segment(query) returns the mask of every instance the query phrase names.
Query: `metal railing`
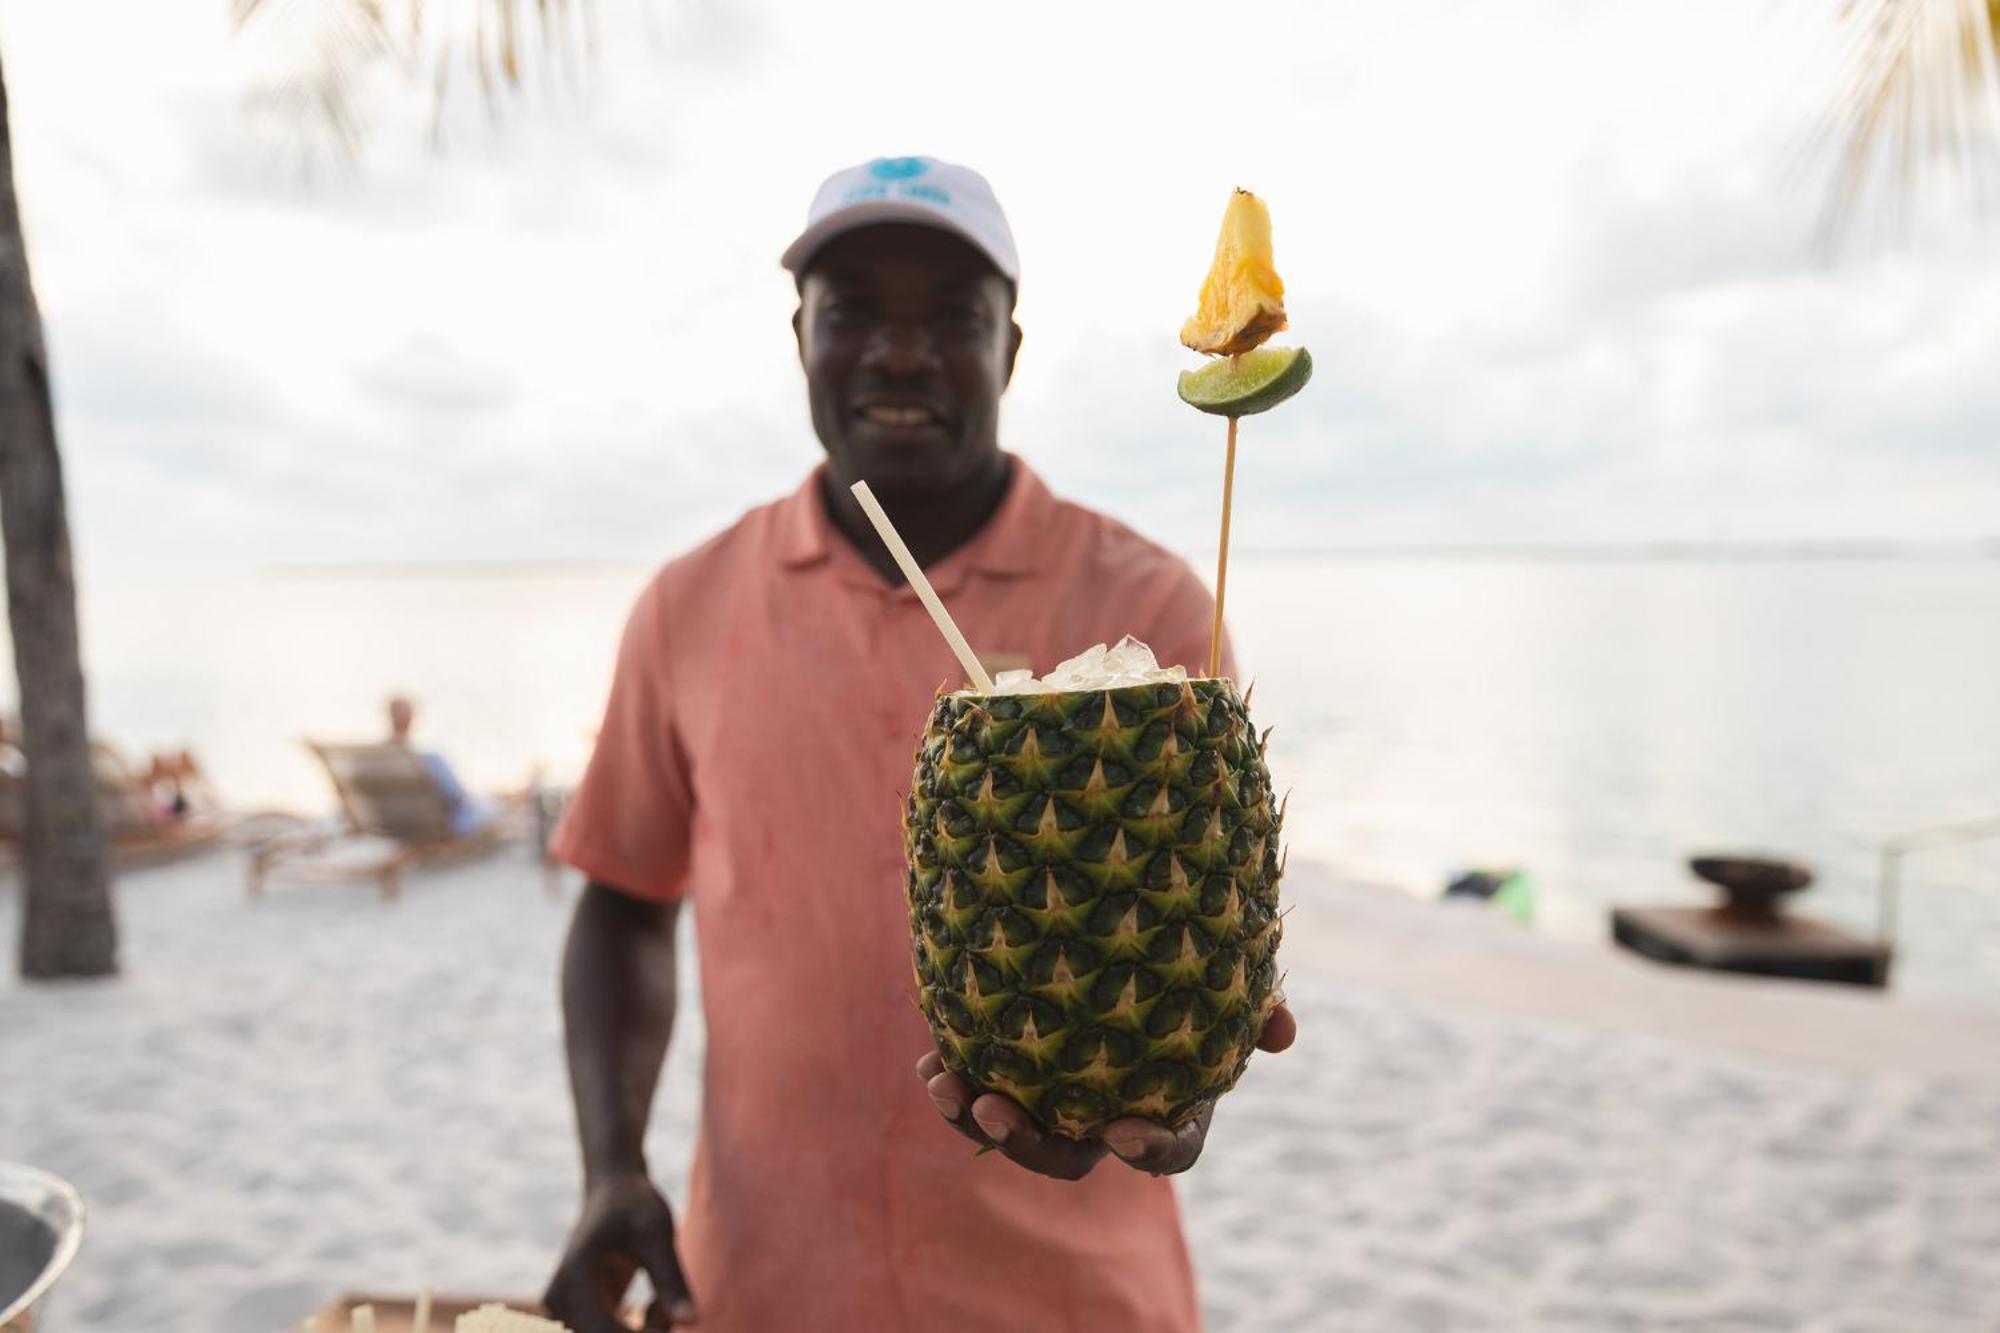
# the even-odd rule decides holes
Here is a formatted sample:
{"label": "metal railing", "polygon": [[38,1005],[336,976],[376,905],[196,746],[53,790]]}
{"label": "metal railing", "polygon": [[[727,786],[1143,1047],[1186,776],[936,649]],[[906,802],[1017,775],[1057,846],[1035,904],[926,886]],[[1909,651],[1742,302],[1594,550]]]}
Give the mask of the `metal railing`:
{"label": "metal railing", "polygon": [[1915,851],[2000,838],[2000,818],[1933,826],[1897,835],[1885,840],[1882,850],[1880,879],[1878,886],[1878,936],[1883,945],[1894,943],[1899,908],[1901,863],[1905,855]]}

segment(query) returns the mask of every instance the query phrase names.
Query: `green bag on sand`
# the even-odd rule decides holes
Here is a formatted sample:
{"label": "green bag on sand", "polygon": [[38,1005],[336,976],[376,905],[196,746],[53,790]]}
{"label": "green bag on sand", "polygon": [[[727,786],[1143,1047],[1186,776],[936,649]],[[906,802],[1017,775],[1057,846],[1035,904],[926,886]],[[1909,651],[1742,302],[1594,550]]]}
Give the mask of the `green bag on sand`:
{"label": "green bag on sand", "polygon": [[1525,871],[1511,867],[1502,869],[1474,869],[1461,874],[1446,887],[1442,896],[1447,899],[1470,899],[1484,903],[1523,925],[1533,923],[1535,895],[1533,881]]}
{"label": "green bag on sand", "polygon": [[1525,925],[1532,923],[1534,915],[1534,887],[1531,879],[1524,871],[1516,870],[1509,873],[1494,894],[1492,900],[1494,906],[1509,917]]}

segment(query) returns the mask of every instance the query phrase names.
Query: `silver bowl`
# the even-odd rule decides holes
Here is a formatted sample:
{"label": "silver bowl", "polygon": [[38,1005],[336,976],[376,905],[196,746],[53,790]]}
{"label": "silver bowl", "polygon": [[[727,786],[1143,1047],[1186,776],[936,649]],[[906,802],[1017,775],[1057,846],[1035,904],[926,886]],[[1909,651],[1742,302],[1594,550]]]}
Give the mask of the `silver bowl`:
{"label": "silver bowl", "polygon": [[80,1196],[68,1183],[50,1174],[23,1165],[0,1162],[0,1333],[22,1333],[36,1327],[36,1314],[46,1295],[74,1257],[81,1242],[85,1210]]}

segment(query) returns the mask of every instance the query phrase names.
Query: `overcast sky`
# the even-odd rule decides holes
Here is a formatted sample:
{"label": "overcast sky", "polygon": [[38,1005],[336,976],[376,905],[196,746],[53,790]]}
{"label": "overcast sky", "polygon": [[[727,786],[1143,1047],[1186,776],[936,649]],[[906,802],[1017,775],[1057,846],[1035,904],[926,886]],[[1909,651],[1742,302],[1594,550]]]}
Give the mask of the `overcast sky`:
{"label": "overcast sky", "polygon": [[1873,230],[1831,263],[1810,248],[1825,175],[1800,155],[1839,71],[1833,1],[1442,0],[1431,4],[844,4],[596,0],[598,52],[575,85],[544,81],[491,117],[470,97],[450,105],[442,154],[428,144],[428,91],[386,69],[369,83],[370,140],[358,164],[305,177],[286,125],[249,105],[286,53],[284,34],[234,38],[223,0],[0,0],[21,196],[55,367],[75,526],[85,562],[659,559],[797,480],[816,457],[788,326],[793,290],[775,263],[824,173],[875,154],[934,153],[984,170],[1009,209],[1023,256],[1025,345],[1003,437],[1066,491],[1192,551],[1211,541],[1222,427],[1173,399],[1179,345],[1230,186],[1252,187],[1269,200],[1296,339],[1313,349],[1319,376],[1301,399],[1244,425],[1239,540],[1262,546],[1709,539],[2000,538],[2000,226],[1932,207],[1898,237]]}

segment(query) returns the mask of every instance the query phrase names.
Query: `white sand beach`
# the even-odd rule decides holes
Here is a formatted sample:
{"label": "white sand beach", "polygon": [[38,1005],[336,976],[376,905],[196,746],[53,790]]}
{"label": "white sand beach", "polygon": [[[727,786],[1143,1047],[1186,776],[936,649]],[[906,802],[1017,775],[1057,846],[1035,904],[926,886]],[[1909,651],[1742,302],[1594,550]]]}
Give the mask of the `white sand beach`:
{"label": "white sand beach", "polygon": [[[1207,1155],[1182,1186],[1212,1330],[1990,1330],[2000,1326],[2000,1018],[1821,988],[1697,978],[1527,933],[1495,918],[1338,883],[1294,864],[1285,959],[1303,1037],[1292,1054],[1260,1058],[1220,1111]],[[545,898],[537,870],[517,848],[485,863],[417,877],[395,904],[357,886],[279,885],[259,903],[243,898],[240,860],[227,852],[124,877],[125,976],[111,985],[0,986],[0,1153],[67,1175],[92,1208],[84,1252],[57,1294],[54,1329],[261,1333],[292,1326],[340,1290],[435,1288],[533,1296],[572,1215],[576,1177],[555,1004],[555,962],[568,902]],[[686,1005],[650,1145],[671,1194],[683,1194],[701,1037]],[[0,888],[0,933],[14,937],[19,889]]]}

